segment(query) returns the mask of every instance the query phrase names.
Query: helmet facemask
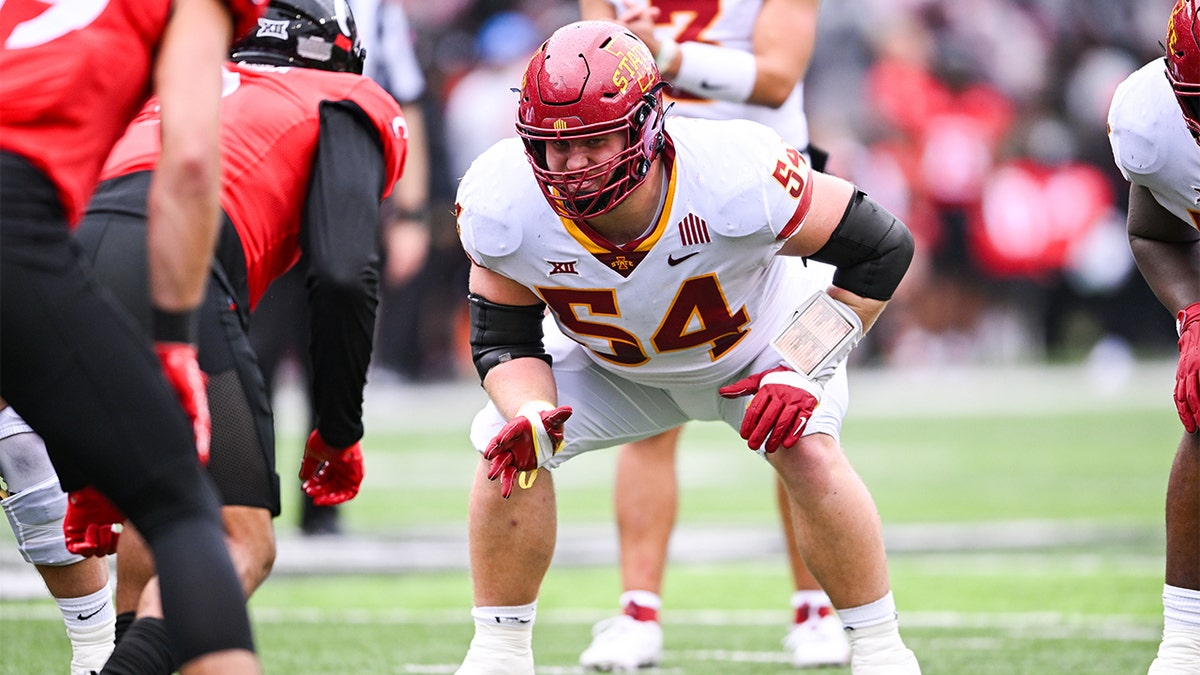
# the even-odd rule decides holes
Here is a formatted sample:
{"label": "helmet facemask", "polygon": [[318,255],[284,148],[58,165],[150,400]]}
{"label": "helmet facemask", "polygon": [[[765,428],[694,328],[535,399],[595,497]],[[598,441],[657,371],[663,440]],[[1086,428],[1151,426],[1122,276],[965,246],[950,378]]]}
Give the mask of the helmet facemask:
{"label": "helmet facemask", "polygon": [[[607,213],[616,207],[647,178],[651,164],[664,145],[661,90],[664,86],[646,46],[618,25],[610,22],[576,22],[556,31],[531,60],[523,82],[516,129],[526,145],[526,153],[540,188],[553,209],[564,217],[583,220]],[[546,159],[546,142],[585,139],[623,131],[625,148],[603,162],[576,170],[550,171]],[[602,177],[602,188],[582,194],[582,186]]]}
{"label": "helmet facemask", "polygon": [[1179,104],[1186,124],[1193,137],[1200,143],[1200,37],[1198,33],[1196,0],[1179,0],[1172,12],[1168,28],[1166,48],[1166,74]]}

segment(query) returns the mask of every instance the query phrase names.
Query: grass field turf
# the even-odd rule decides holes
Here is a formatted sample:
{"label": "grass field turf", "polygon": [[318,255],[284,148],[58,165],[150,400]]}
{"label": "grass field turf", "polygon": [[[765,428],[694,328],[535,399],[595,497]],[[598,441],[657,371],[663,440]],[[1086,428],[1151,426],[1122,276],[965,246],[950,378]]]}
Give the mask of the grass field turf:
{"label": "grass field turf", "polygon": [[[843,439],[848,453],[875,495],[891,543],[890,567],[905,637],[922,661],[924,673],[1043,675],[1144,673],[1158,640],[1162,570],[1161,514],[1166,476],[1179,428],[1168,399],[1011,412],[913,416],[872,411],[848,422]],[[272,577],[251,602],[258,643],[267,673],[452,673],[470,638],[470,581],[464,568],[443,571],[369,576]],[[789,586],[781,553],[774,549],[754,559],[725,563],[675,561],[664,589],[666,650],[662,673],[791,673],[779,643],[786,627]],[[396,534],[410,528],[443,527],[463,531],[472,455],[464,450],[463,427],[404,433],[389,428],[372,434],[367,445],[368,479],[360,496],[345,509],[351,531]],[[685,435],[681,528],[713,524],[762,529],[775,523],[768,468],[748,452],[736,454],[740,441],[724,427],[695,424]],[[607,559],[597,565],[552,567],[541,596],[535,642],[540,673],[572,673],[593,622],[610,615],[619,591],[617,572]],[[0,673],[63,673],[69,656],[57,611],[49,600],[0,601]],[[565,528],[611,524],[611,452],[575,459],[558,472],[560,523]],[[1044,531],[1030,542],[973,538],[971,533]],[[285,483],[298,459],[284,451],[279,462]],[[933,540],[896,535],[928,526]],[[277,525],[286,537],[294,516],[286,512]],[[281,448],[299,447],[299,437],[283,436]]]}

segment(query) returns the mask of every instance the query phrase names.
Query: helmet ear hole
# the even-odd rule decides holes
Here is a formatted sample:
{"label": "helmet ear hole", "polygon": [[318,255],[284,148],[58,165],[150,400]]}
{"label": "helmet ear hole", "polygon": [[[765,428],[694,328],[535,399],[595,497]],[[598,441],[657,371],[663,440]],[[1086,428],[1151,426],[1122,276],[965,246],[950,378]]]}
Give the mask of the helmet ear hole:
{"label": "helmet ear hole", "polygon": [[649,117],[653,109],[651,105],[645,103],[640,106],[633,121],[635,126],[639,127],[644,124]]}

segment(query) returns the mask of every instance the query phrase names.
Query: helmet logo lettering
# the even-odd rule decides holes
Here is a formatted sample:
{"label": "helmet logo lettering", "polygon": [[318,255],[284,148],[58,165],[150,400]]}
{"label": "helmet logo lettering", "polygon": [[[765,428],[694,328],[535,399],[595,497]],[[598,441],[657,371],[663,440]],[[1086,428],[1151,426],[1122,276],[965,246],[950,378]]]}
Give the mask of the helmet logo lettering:
{"label": "helmet logo lettering", "polygon": [[620,58],[612,74],[612,82],[623,94],[631,84],[636,84],[641,92],[646,92],[651,88],[656,80],[656,72],[652,67],[653,61],[647,49],[639,42],[635,42],[622,34],[617,36],[603,49]]}
{"label": "helmet logo lettering", "polygon": [[259,18],[256,37],[265,37],[285,40],[289,39],[287,29],[289,22],[285,20],[275,20],[263,18]]}
{"label": "helmet logo lettering", "polygon": [[553,121],[553,127],[556,131],[560,131],[567,128],[567,122],[562,119],[558,119]]}

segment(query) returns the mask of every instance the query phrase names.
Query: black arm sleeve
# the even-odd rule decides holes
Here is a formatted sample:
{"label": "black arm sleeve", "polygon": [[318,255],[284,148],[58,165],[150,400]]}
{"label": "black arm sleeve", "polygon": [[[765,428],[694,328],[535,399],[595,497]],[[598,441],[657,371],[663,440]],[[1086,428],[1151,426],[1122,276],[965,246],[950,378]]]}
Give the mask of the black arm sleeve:
{"label": "black arm sleeve", "polygon": [[300,244],[308,263],[307,282],[313,376],[312,398],[317,426],[323,439],[332,447],[347,447],[363,436],[362,413],[363,390],[372,349],[378,299],[381,264],[380,208],[385,178],[383,153],[377,130],[360,108],[350,102],[322,102],[319,138],[302,218]]}
{"label": "black arm sleeve", "polygon": [[833,277],[834,285],[863,297],[879,300],[889,300],[906,272],[914,254],[913,238],[907,227],[893,215],[861,191],[856,191],[849,203],[840,222],[825,245],[810,257],[814,260],[834,265],[838,268]]}
{"label": "black arm sleeve", "polygon": [[542,321],[545,314],[545,303],[523,306],[505,305],[494,303],[474,293],[468,293],[471,324],[470,339],[473,360],[482,383],[491,368],[513,359],[527,357],[538,358],[552,366],[552,358],[544,351]]}

